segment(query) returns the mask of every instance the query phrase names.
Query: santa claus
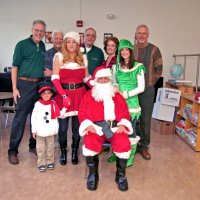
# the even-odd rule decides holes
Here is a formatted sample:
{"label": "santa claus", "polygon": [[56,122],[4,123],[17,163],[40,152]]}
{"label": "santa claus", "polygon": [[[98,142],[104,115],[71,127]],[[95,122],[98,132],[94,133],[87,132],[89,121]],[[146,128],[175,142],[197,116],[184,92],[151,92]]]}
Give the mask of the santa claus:
{"label": "santa claus", "polygon": [[116,154],[117,158],[116,167],[117,167],[116,176],[115,180],[118,185],[119,190],[124,191],[128,190],[128,184],[125,171],[126,171],[126,162],[130,155],[131,149],[129,139],[127,135],[132,133],[132,126],[130,122],[130,116],[126,102],[120,93],[115,93],[111,82],[112,76],[110,69],[100,66],[94,71],[93,78],[93,83],[94,87],[85,94],[82,100],[78,111],[78,115],[80,123],[79,134],[84,137],[83,154],[86,158],[86,162],[89,169],[89,174],[87,180],[87,188],[90,190],[96,190],[97,188],[99,177],[98,170],[98,166],[99,160],[98,155],[102,149],[102,145],[105,141],[109,141],[111,144],[113,152]]}

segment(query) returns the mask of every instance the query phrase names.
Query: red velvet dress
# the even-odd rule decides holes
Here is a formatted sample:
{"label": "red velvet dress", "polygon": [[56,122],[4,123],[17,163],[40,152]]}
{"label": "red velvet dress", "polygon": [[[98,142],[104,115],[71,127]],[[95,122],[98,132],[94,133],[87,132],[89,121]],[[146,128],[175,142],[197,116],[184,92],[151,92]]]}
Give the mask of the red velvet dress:
{"label": "red velvet dress", "polygon": [[[80,64],[70,62],[68,63],[66,63],[61,66],[59,74],[60,76],[60,83],[62,84],[69,83],[73,83],[77,84],[79,83],[83,83],[83,79],[85,78],[85,74],[86,68],[79,65]],[[86,91],[86,89],[84,85],[82,87],[75,89],[69,90],[71,89],[64,89],[64,90],[66,94],[70,99],[71,100],[71,104],[69,108],[66,110],[67,116],[73,116],[78,115],[78,110],[80,103],[81,100]],[[63,102],[62,98],[58,93],[55,97],[55,101],[56,101],[60,109],[64,108],[63,107]]]}

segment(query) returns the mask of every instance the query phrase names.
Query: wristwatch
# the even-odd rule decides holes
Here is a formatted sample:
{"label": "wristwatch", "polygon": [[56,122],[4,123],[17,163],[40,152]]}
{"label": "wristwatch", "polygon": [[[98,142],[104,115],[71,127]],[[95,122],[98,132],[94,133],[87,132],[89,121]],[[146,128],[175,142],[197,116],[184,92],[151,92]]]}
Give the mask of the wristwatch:
{"label": "wristwatch", "polygon": [[68,96],[64,95],[63,94],[62,99],[66,99],[67,97]]}

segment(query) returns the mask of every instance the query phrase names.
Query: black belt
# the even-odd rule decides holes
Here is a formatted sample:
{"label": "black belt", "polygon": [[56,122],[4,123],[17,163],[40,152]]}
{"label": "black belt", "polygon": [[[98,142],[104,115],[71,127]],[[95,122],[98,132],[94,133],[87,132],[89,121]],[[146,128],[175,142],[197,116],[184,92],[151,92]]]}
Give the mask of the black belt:
{"label": "black belt", "polygon": [[72,82],[69,83],[61,84],[64,90],[65,89],[70,90],[74,90],[79,88],[83,86],[84,85],[83,82],[77,84]]}
{"label": "black belt", "polygon": [[115,120],[111,121],[113,120],[109,120],[105,122],[107,122],[107,123],[110,127],[111,128],[117,127],[117,125],[118,121]]}
{"label": "black belt", "polygon": [[113,121],[107,120],[109,121],[103,120],[101,121],[94,122],[95,124],[101,127],[102,127],[102,131],[107,139],[108,139],[112,138],[114,133],[112,132],[111,128],[117,127],[117,124],[118,122],[114,120]]}

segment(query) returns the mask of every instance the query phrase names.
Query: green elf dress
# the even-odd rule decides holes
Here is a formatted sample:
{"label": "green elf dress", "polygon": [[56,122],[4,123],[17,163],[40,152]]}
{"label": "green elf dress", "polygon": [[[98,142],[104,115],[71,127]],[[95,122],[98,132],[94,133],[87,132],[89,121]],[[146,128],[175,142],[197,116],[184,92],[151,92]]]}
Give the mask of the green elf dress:
{"label": "green elf dress", "polygon": [[[129,40],[121,40],[119,45],[117,63],[113,67],[112,71],[113,75],[113,84],[118,86],[119,90],[123,95],[126,100],[129,110],[131,117],[131,121],[133,128],[133,134],[129,135],[129,139],[131,143],[132,151],[131,149],[131,154],[127,162],[127,167],[132,166],[134,162],[134,160],[137,144],[140,138],[140,137],[136,135],[138,131],[138,125],[137,121],[141,115],[141,108],[139,104],[138,94],[141,92],[141,87],[139,90],[138,79],[138,75],[141,75],[144,83],[144,74],[145,68],[143,64],[142,63],[134,62],[134,63],[133,67],[129,69],[121,67],[119,62],[120,50],[124,48],[129,48],[133,51],[133,47]],[[108,162],[112,162],[115,161],[115,155],[113,154],[109,159],[108,157]]]}

